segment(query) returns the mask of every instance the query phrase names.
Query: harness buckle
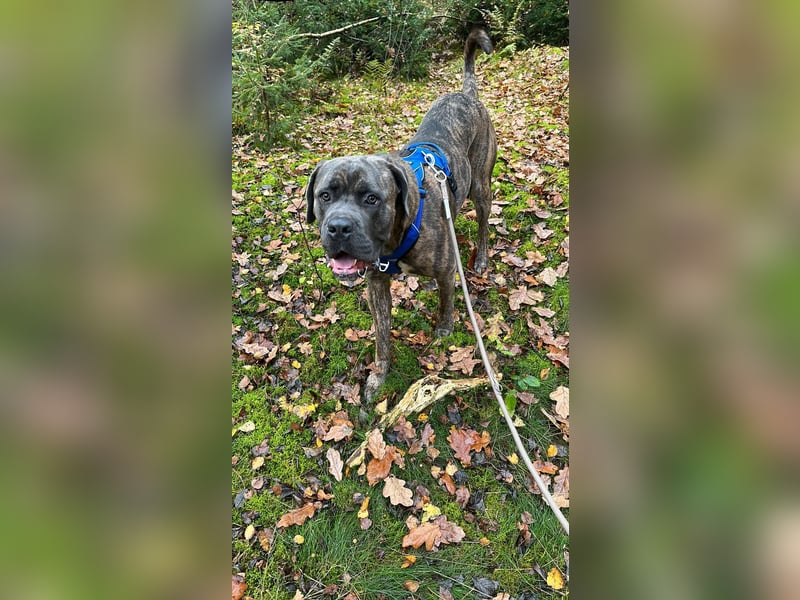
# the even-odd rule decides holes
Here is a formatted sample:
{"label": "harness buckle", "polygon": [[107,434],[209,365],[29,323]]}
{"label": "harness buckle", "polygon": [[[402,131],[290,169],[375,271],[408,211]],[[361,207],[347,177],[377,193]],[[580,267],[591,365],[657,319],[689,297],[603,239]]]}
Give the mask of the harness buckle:
{"label": "harness buckle", "polygon": [[379,272],[383,273],[387,272],[391,264],[389,260],[382,262],[381,262],[380,259],[376,260],[374,265]]}

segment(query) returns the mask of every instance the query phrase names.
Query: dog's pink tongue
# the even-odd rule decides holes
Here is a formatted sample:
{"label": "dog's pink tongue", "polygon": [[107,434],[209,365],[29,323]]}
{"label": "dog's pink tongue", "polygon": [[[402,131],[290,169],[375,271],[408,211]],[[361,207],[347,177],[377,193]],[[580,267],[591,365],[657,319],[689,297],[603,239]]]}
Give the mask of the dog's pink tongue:
{"label": "dog's pink tongue", "polygon": [[346,275],[352,274],[357,272],[359,268],[363,263],[351,255],[346,254],[342,254],[334,258],[330,258],[329,265],[332,270],[335,274]]}

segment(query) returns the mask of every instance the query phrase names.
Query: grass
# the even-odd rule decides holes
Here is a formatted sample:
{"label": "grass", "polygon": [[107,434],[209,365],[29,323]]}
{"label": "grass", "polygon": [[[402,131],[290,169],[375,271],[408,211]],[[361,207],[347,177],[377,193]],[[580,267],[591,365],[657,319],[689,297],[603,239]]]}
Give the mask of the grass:
{"label": "grass", "polygon": [[[297,147],[277,148],[268,153],[235,139],[233,156],[232,291],[234,342],[245,335],[274,345],[274,354],[256,361],[234,350],[232,364],[232,570],[245,574],[251,599],[293,599],[298,589],[305,598],[438,598],[440,586],[448,587],[455,598],[476,598],[475,578],[489,578],[514,597],[532,591],[540,598],[562,598],[569,592],[551,589],[542,576],[554,567],[567,574],[568,540],[542,500],[528,490],[526,468],[507,459],[516,451],[490,392],[482,388],[444,399],[424,413],[437,434],[433,446],[441,453],[434,460],[425,453],[405,456],[405,468],[391,468],[413,490],[418,484],[428,490],[431,503],[466,532],[464,540],[435,552],[401,547],[408,517],[416,511],[391,505],[382,495],[382,483],[370,488],[365,478],[350,472],[337,482],[328,471],[324,451],[334,446],[345,458],[375,425],[375,407],[362,405],[346,391],[365,382],[374,350],[363,284],[344,288],[323,264],[316,232],[305,224],[301,192],[314,165],[325,157],[395,149],[411,134],[434,97],[452,89],[461,64],[456,59],[437,65],[429,82],[396,82],[385,92],[355,80],[329,83],[317,113],[295,132]],[[534,404],[517,403],[516,413],[524,423],[521,432],[534,458],[552,444],[566,449],[562,435],[539,410],[553,410],[548,395],[560,385],[568,385],[568,370],[547,357],[548,351],[528,326],[540,322],[529,304],[511,311],[508,294],[520,285],[543,292],[545,299],[537,306],[555,311],[547,320],[556,335],[569,332],[569,276],[562,277],[550,288],[532,279],[544,267],[556,268],[567,259],[562,246],[568,235],[569,178],[567,154],[567,98],[558,92],[568,57],[562,49],[540,48],[478,64],[482,98],[493,116],[501,149],[493,183],[500,224],[493,230],[491,267],[486,280],[470,278],[482,318],[499,318],[500,331],[490,344],[507,394],[534,393]],[[437,293],[427,280],[420,279],[415,293],[404,293],[410,281],[400,276],[392,316],[394,363],[380,396],[394,402],[425,372],[419,357],[441,357],[446,365],[450,347],[474,346],[460,292],[456,297],[456,331],[440,341],[432,335]],[[446,440],[455,414],[462,424],[489,433],[491,454],[465,468]],[[318,454],[313,426],[337,411],[345,411],[355,427],[352,439],[325,443]],[[431,469],[449,464],[458,466],[457,481],[483,502],[462,508],[433,475]],[[298,506],[306,494],[322,494],[321,508],[302,524],[276,530],[277,519]],[[457,220],[463,260],[469,259],[469,241],[475,239],[476,223],[462,215]],[[530,544],[518,547],[521,517],[532,515]],[[370,528],[362,530],[357,513],[363,496],[369,496]],[[524,268],[515,262],[539,252],[544,261]],[[545,240],[535,237],[531,228],[542,225],[554,233]],[[562,452],[550,459],[559,469],[567,466],[569,457]],[[258,538],[267,530],[275,536],[265,547]],[[255,454],[267,447],[263,464],[254,463]],[[404,586],[409,580],[420,585],[414,595]],[[408,554],[417,558],[412,567],[402,568]],[[464,377],[445,368],[442,377]],[[420,330],[428,339],[409,341]],[[419,432],[423,423],[410,418]],[[248,524],[256,532],[247,539]]]}

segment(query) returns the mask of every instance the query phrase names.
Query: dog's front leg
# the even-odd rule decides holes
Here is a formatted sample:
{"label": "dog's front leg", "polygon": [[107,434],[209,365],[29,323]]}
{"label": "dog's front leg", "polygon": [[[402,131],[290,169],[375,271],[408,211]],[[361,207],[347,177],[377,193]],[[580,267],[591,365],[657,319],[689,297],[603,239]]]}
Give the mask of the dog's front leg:
{"label": "dog's front leg", "polygon": [[375,369],[368,377],[364,394],[365,400],[371,401],[385,380],[388,373],[391,357],[391,307],[390,276],[376,271],[371,271],[367,273],[368,288],[367,286],[369,308],[372,314],[376,337],[375,344]]}

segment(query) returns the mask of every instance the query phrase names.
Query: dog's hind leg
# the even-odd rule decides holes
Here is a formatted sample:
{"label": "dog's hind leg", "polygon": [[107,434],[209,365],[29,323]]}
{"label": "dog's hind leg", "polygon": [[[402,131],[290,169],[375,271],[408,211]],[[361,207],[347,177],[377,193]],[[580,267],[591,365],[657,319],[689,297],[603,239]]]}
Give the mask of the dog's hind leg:
{"label": "dog's hind leg", "polygon": [[490,183],[482,178],[473,181],[470,191],[470,196],[475,207],[478,224],[478,233],[476,257],[474,263],[474,270],[479,273],[485,271],[488,266],[488,248],[489,226],[489,218],[491,209],[492,195]]}

